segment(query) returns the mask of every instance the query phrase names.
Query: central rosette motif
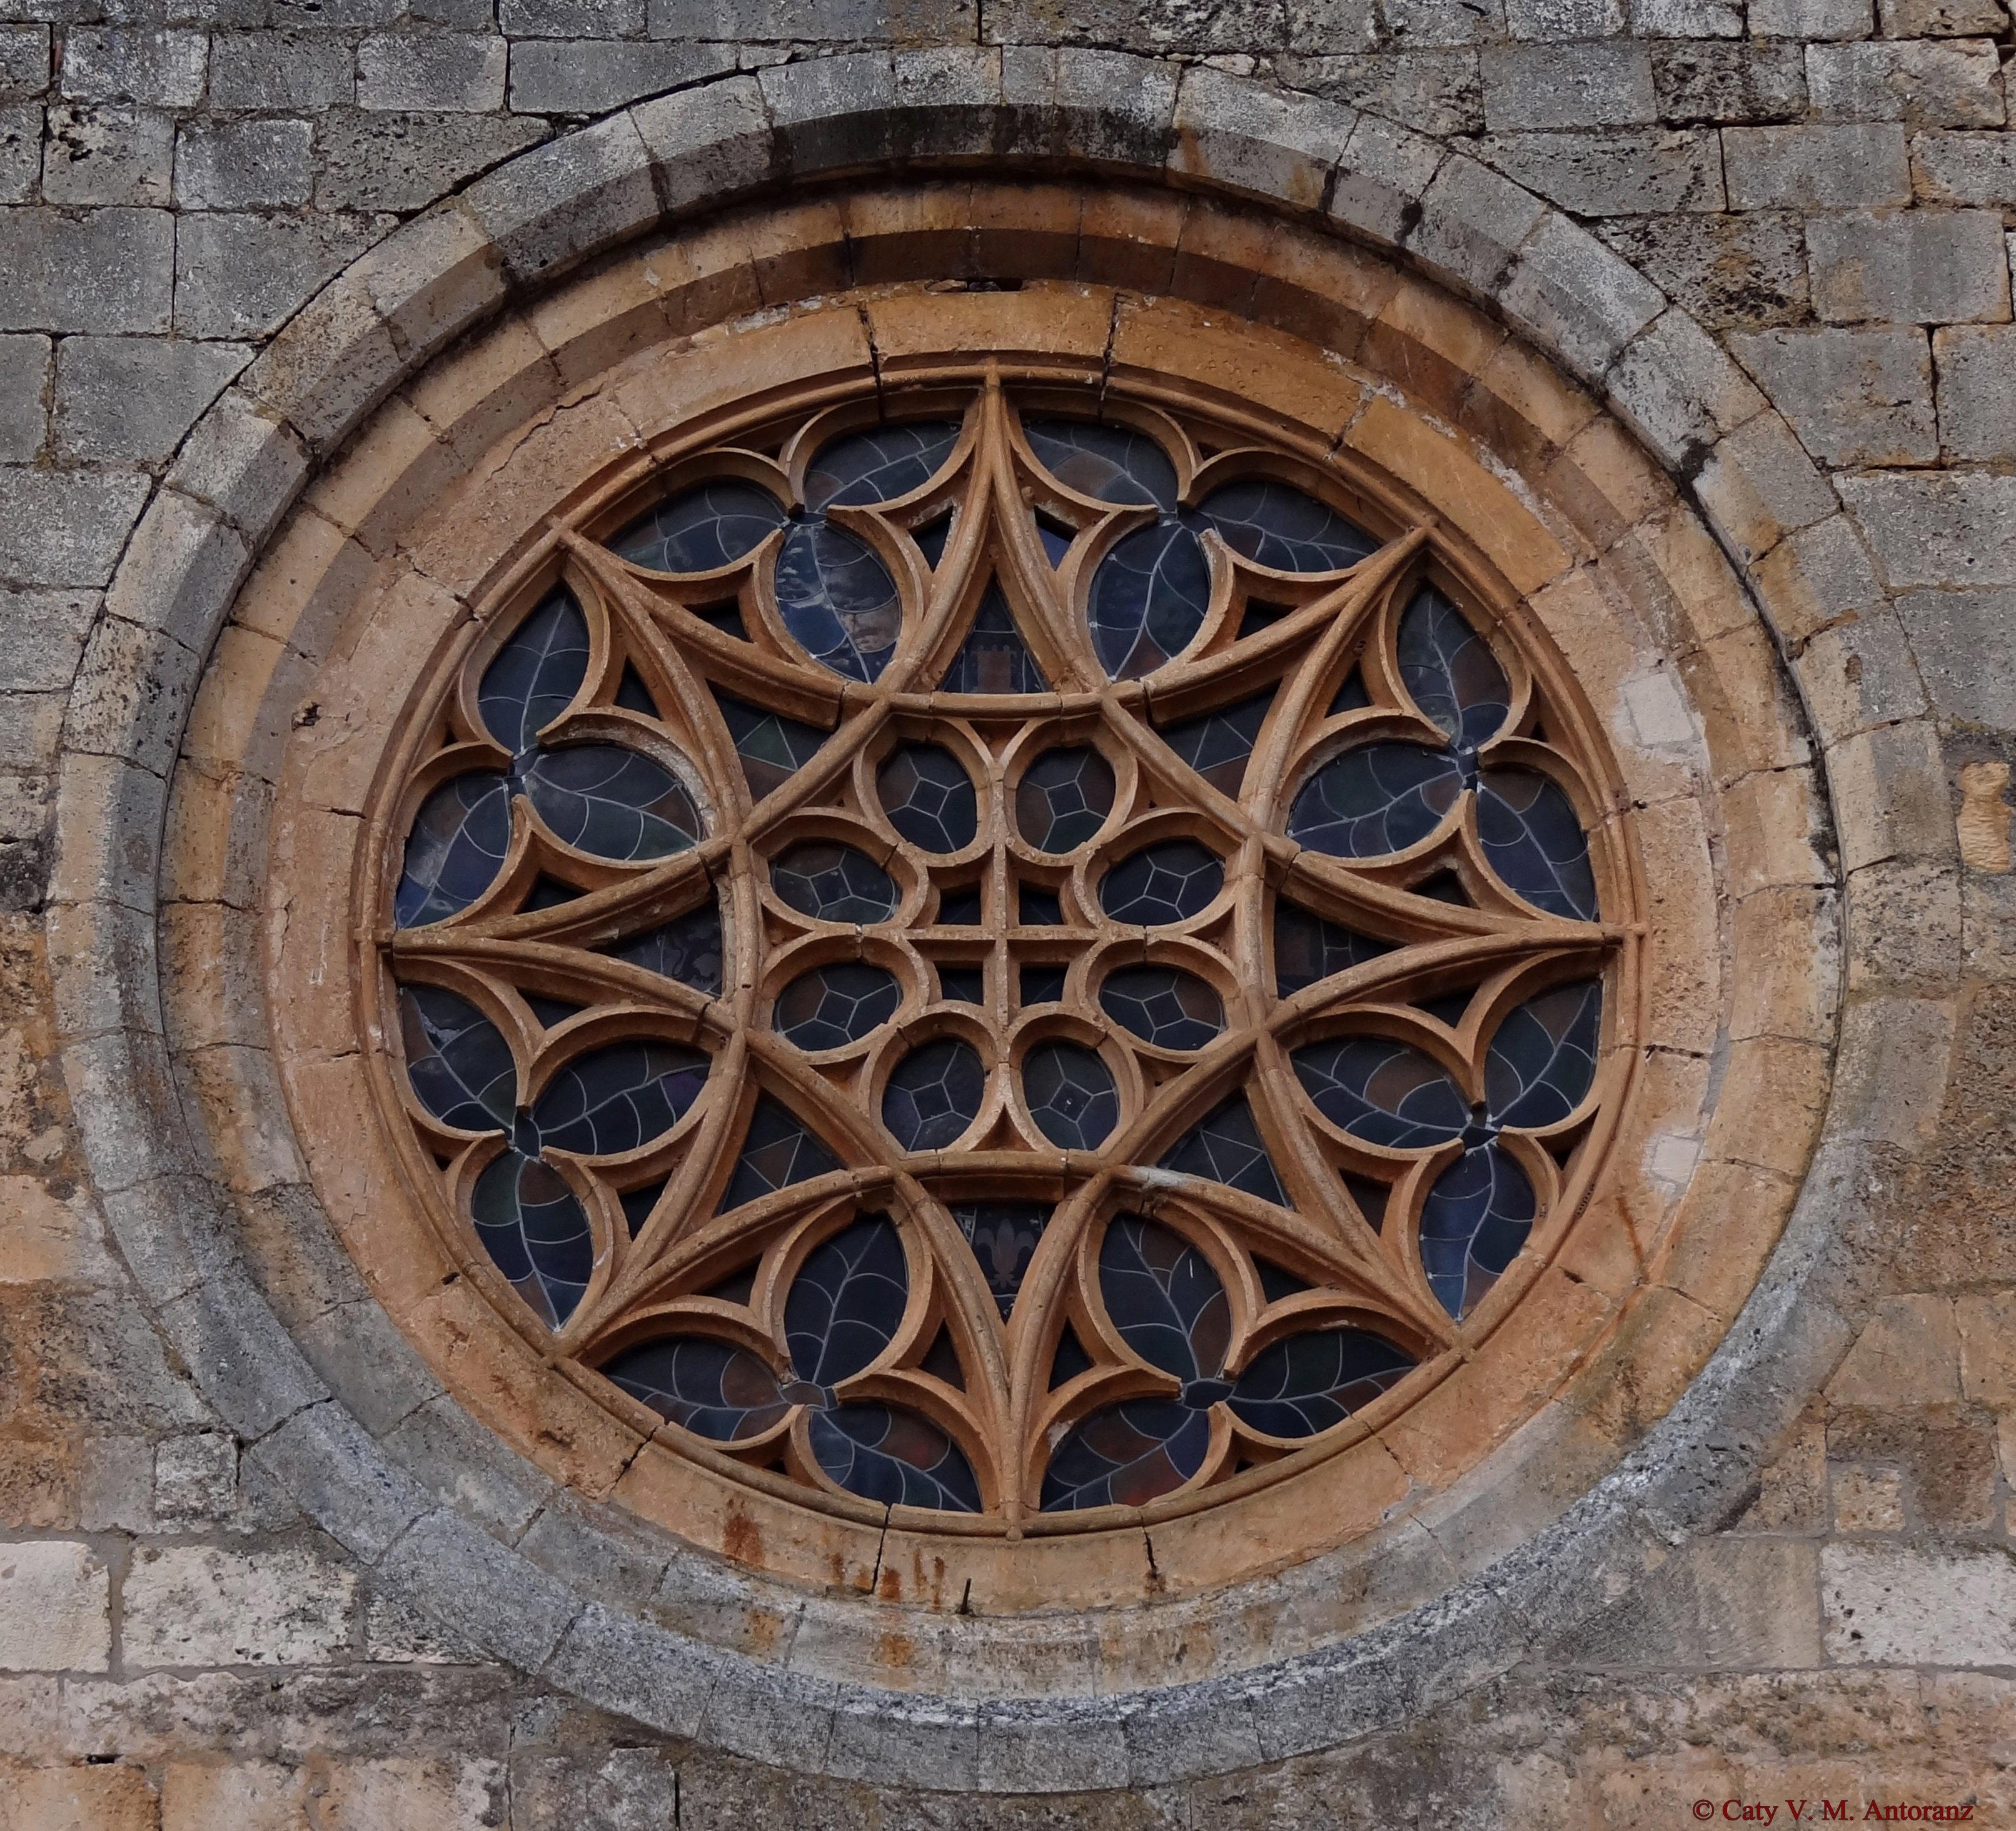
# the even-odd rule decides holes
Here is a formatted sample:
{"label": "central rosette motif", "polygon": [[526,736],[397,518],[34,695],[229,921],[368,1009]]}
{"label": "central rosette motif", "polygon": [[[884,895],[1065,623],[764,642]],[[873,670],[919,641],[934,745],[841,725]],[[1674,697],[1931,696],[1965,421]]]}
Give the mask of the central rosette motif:
{"label": "central rosette motif", "polygon": [[848,403],[680,456],[609,526],[560,532],[538,585],[499,605],[436,707],[405,798],[380,937],[399,1007],[402,1091],[465,1263],[549,1351],[651,1411],[689,1454],[843,1500],[1021,1518],[1140,1505],[1237,1478],[1330,1440],[1503,1310],[1522,1249],[1586,1190],[1607,1125],[1604,1007],[1618,933],[1600,919],[1618,867],[1605,807],[1564,739],[1575,723],[1420,529],[1386,528],[1316,463],[1142,402],[1010,394],[979,382],[964,393]]}

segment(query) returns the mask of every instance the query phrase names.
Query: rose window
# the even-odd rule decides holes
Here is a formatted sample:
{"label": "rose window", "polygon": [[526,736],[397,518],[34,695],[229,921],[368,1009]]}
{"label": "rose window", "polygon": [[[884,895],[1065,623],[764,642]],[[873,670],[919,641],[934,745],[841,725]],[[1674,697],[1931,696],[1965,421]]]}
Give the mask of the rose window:
{"label": "rose window", "polygon": [[1017,391],[980,376],[964,387],[822,405],[680,457],[597,525],[569,530],[440,686],[394,825],[379,942],[401,1094],[435,1180],[429,1203],[472,1275],[553,1361],[707,1466],[819,1504],[858,1501],[1060,1530],[1293,1464],[1467,1351],[1518,1296],[1518,1269],[1586,1190],[1611,1126],[1625,875],[1607,802],[1561,686],[1427,528],[1398,525],[1322,465],[1197,412],[1111,391]]}

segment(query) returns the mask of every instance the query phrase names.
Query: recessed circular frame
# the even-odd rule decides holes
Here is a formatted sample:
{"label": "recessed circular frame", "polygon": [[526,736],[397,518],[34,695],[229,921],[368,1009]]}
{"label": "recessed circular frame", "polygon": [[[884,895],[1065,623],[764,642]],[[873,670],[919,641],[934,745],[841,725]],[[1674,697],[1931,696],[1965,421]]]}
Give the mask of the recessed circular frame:
{"label": "recessed circular frame", "polygon": [[1122,381],[1060,365],[944,359],[911,386],[855,375],[765,391],[585,478],[418,675],[387,750],[359,860],[358,952],[375,1084],[418,1224],[533,1354],[719,1490],[817,1515],[1029,1546],[1206,1510],[1296,1481],[1420,1403],[1500,1332],[1607,1178],[1639,1066],[1643,891],[1618,769],[1573,673],[1502,580],[1363,460],[1339,460],[1309,429],[1173,377]]}

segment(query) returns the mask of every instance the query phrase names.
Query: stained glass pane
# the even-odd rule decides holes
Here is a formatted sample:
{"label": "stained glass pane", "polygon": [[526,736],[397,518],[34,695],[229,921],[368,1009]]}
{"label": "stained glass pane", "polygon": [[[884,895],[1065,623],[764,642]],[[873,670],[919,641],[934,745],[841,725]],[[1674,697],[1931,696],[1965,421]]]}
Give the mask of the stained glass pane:
{"label": "stained glass pane", "polygon": [[901,1000],[901,989],[894,975],[882,968],[859,961],[843,961],[820,966],[794,980],[776,1001],[775,1021],[779,1033],[801,1049],[814,1051],[841,1048],[869,1034],[894,1013]]}
{"label": "stained glass pane", "polygon": [[1400,851],[1429,835],[1455,805],[1465,784],[1462,768],[1449,754],[1402,743],[1376,743],[1346,752],[1317,770],[1294,797],[1287,820],[1289,835],[1313,849],[1341,857],[1370,857]]}
{"label": "stained glass pane", "polygon": [[960,429],[957,420],[910,421],[841,435],[821,447],[808,469],[803,488],[807,506],[812,510],[889,502],[920,488],[942,468],[956,443]]}
{"label": "stained glass pane", "polygon": [[1096,652],[1110,679],[1139,679],[1182,652],[1195,639],[1210,605],[1211,582],[1208,557],[1195,531],[1179,519],[1167,518],[1122,537],[1098,564],[1088,597],[1087,618]]}
{"label": "stained glass pane", "polygon": [[1312,1044],[1295,1051],[1291,1058],[1296,1073],[1320,1112],[1341,1128],[1374,1144],[1402,1149],[1436,1146],[1463,1134],[1472,1121],[1469,1104],[1445,1071],[1420,1051],[1384,1037],[1348,1036]]}
{"label": "stained glass pane", "polygon": [[665,1190],[668,1179],[661,1180],[621,1194],[619,1198],[630,1238],[635,1239],[640,1234]]}
{"label": "stained glass pane", "polygon": [[940,893],[937,919],[938,924],[956,927],[981,925],[984,919],[982,892],[978,885],[948,888]]}
{"label": "stained glass pane", "polygon": [[1265,691],[1204,715],[1168,726],[1160,733],[1172,750],[1221,793],[1237,798],[1247,764],[1276,690],[1271,687]]}
{"label": "stained glass pane", "polygon": [[578,1015],[586,1007],[581,1004],[528,993],[522,993],[525,1003],[543,1028],[551,1029]]}
{"label": "stained glass pane", "polygon": [[1049,688],[1017,625],[998,582],[990,582],[982,596],[970,629],[941,684],[941,691],[961,694],[1017,694],[1046,693]]}
{"label": "stained glass pane", "polygon": [[432,791],[422,803],[408,840],[394,903],[394,922],[402,928],[426,925],[460,912],[477,899],[494,883],[508,850],[511,827],[509,786],[504,775],[481,771],[452,779]]}
{"label": "stained glass pane", "polygon": [[1018,887],[1018,921],[1023,926],[1060,926],[1063,921],[1060,899],[1056,892],[1026,885]]}
{"label": "stained glass pane", "polygon": [[509,1046],[500,1031],[473,1004],[441,988],[420,985],[401,986],[399,993],[402,1038],[411,1084],[423,1105],[445,1125],[463,1130],[481,1132],[512,1127],[517,1110],[517,1072]]}
{"label": "stained glass pane", "polygon": [[562,587],[549,594],[518,626],[486,669],[479,687],[479,708],[486,728],[499,744],[520,757],[532,748],[539,731],[567,710],[585,681],[590,655],[587,622],[571,594]]}
{"label": "stained glass pane", "polygon": [[1207,497],[1198,510],[1198,520],[1215,528],[1233,550],[1260,564],[1279,570],[1302,572],[1338,571],[1352,566],[1377,550],[1379,542],[1326,505],[1286,484],[1269,479],[1247,479],[1225,485]]}
{"label": "stained glass pane", "polygon": [[603,1366],[604,1376],[676,1425],[715,1441],[736,1441],[758,1436],[779,1422],[789,1411],[774,1371],[746,1348],[701,1337],[668,1337],[626,1350]]}
{"label": "stained glass pane", "polygon": [[1176,507],[1176,475],[1174,466],[1158,444],[1145,434],[1118,425],[1052,419],[1028,419],[1024,422],[1024,431],[1035,456],[1059,481],[1080,494],[1114,505],[1154,506],[1172,512]]}
{"label": "stained glass pane", "polygon": [[1067,981],[1067,969],[1061,966],[1049,964],[1024,964],[1021,969],[1019,978],[1019,1002],[1024,1007],[1063,1000]]}
{"label": "stained glass pane", "polygon": [[864,853],[834,841],[804,841],[789,848],[772,863],[771,879],[779,897],[790,906],[814,919],[839,924],[874,924],[887,919],[898,905],[898,892],[892,878]]}
{"label": "stained glass pane", "polygon": [[859,1218],[820,1244],[809,1254],[792,1283],[786,1303],[785,1328],[793,1371],[798,1379],[828,1390],[862,1371],[886,1350],[900,1326],[908,1298],[908,1267],[900,1235],[885,1215]]}
{"label": "stained glass pane", "polygon": [[1183,1382],[1186,1389],[1197,1381],[1216,1381],[1230,1340],[1231,1313],[1222,1282],[1207,1258],[1175,1231],[1134,1215],[1118,1216],[1100,1244],[1099,1286],[1109,1317],[1128,1346],[1143,1360]]}
{"label": "stained glass pane", "polygon": [[657,705],[634,665],[626,661],[623,668],[614,703],[618,706],[655,719],[659,716]]}
{"label": "stained glass pane", "polygon": [[1417,1363],[1382,1339],[1363,1330],[1346,1328],[1298,1334],[1276,1342],[1258,1355],[1240,1377],[1229,1404],[1235,1414],[1250,1427],[1273,1436],[1298,1440],[1330,1429],[1366,1405],[1406,1375]]}
{"label": "stained glass pane", "polygon": [[1597,920],[1599,909],[1586,839],[1568,798],[1557,785],[1535,771],[1503,769],[1487,770],[1481,777],[1478,811],[1478,836],[1487,861],[1507,885],[1528,902],[1552,914],[1584,921]]}
{"label": "stained glass pane", "polygon": [[1278,993],[1283,997],[1392,951],[1392,946],[1327,920],[1283,898],[1276,902],[1274,928],[1274,960]]}
{"label": "stained glass pane", "polygon": [[813,659],[838,675],[862,681],[878,679],[895,647],[901,628],[901,603],[895,579],[879,556],[858,536],[819,520],[793,525],[776,562],[775,586],[779,608],[788,631]]}
{"label": "stained glass pane", "polygon": [[717,1211],[722,1213],[787,1187],[840,1169],[839,1161],[804,1123],[770,1095],[758,1097],[733,1171]]}
{"label": "stained glass pane", "polygon": [[1434,1294],[1452,1317],[1461,1317],[1474,1307],[1523,1247],[1537,1210],[1537,1200],[1529,1180],[1510,1154],[1494,1140],[1468,1150],[1440,1175],[1424,1202],[1418,1240],[1423,1266]]}
{"label": "stained glass pane", "polygon": [[941,565],[954,524],[954,515],[948,514],[915,531],[913,538],[928,564],[934,570]]}
{"label": "stained glass pane", "polygon": [[977,831],[977,795],[971,778],[952,753],[939,746],[913,744],[899,747],[883,763],[877,775],[877,795],[892,824],[906,840],[939,855],[956,852],[972,842]]}
{"label": "stained glass pane", "polygon": [[1601,1010],[1601,985],[1591,981],[1564,986],[1541,993],[1508,1014],[1493,1036],[1486,1060],[1486,1096],[1493,1119],[1501,1125],[1526,1128],[1549,1126],[1565,1119],[1582,1103],[1593,1081]]}
{"label": "stained glass pane", "polygon": [[1402,682],[1418,708],[1454,742],[1474,750],[1499,732],[1510,712],[1510,688],[1507,677],[1486,642],[1451,602],[1432,588],[1424,588],[1410,603],[1400,621],[1396,647]]}
{"label": "stained glass pane", "polygon": [[1290,1206],[1244,1096],[1237,1094],[1188,1133],[1161,1161],[1161,1168],[1217,1181],[1283,1207]]}
{"label": "stained glass pane", "polygon": [[949,1145],[966,1131],[978,1113],[985,1091],[985,1072],[978,1054],[969,1044],[957,1038],[941,1038],[919,1047],[897,1065],[884,1087],[882,1110],[883,1123],[906,1152],[929,1152]]}
{"label": "stained glass pane", "polygon": [[808,1424],[812,1448],[824,1473],[847,1490],[878,1502],[943,1511],[977,1512],[981,1505],[977,1484],[966,1455],[942,1429],[914,1411],[885,1404],[857,1404],[812,1413]]}
{"label": "stained glass pane", "polygon": [[723,930],[718,906],[712,901],[636,936],[602,949],[610,957],[642,968],[711,995],[718,995],[722,987]]}
{"label": "stained glass pane", "polygon": [[715,696],[754,798],[761,800],[815,756],[830,734],[810,725],[753,706],[716,689]]}
{"label": "stained glass pane", "polygon": [[1141,1506],[1180,1487],[1201,1469],[1210,1443],[1209,1415],[1163,1399],[1136,1399],[1096,1411],[1067,1434],[1051,1458],[1042,1484],[1039,1505],[1044,1512],[1071,1511],[1109,1505]]}
{"label": "stained glass pane", "polygon": [[1035,759],[1024,772],[1016,789],[1015,810],[1017,827],[1024,839],[1035,849],[1055,855],[1067,853],[1096,835],[1112,810],[1117,788],[1111,765],[1099,751],[1089,748],[1071,747],[1048,750]]}
{"label": "stained glass pane", "polygon": [[1100,895],[1103,911],[1115,921],[1146,925],[1164,925],[1186,920],[1202,912],[1219,894],[1224,883],[1223,861],[1196,841],[1182,839],[1162,842],[1132,854],[1109,871],[1101,883]]}
{"label": "stained glass pane", "polygon": [[669,1130],[692,1105],[704,1086],[710,1065],[708,1057],[691,1047],[657,1041],[620,1043],[576,1058],[558,1072],[531,1109],[540,1145],[597,1157],[628,1152]]}
{"label": "stained glass pane", "polygon": [[1224,1025],[1223,1004],[1215,990],[1202,979],[1172,968],[1149,965],[1121,968],[1107,975],[1099,993],[1101,1008],[1129,1031],[1159,1047],[1174,1050],[1200,1049],[1220,1033]]}
{"label": "stained glass pane", "polygon": [[982,968],[961,968],[945,966],[938,969],[941,997],[944,1000],[979,1005],[985,1003],[985,974]]}
{"label": "stained glass pane", "polygon": [[527,797],[542,820],[563,842],[600,857],[625,860],[661,857],[685,849],[700,838],[704,824],[686,789],[668,769],[635,752],[605,744],[537,750],[523,772]]}
{"label": "stained glass pane", "polygon": [[1119,1100],[1111,1072],[1095,1052],[1074,1043],[1050,1040],[1031,1049],[1022,1065],[1024,1099],[1036,1126],[1051,1142],[1068,1149],[1094,1149],[1110,1136],[1118,1123]]}
{"label": "stained glass pane", "polygon": [[471,1191],[471,1216],[479,1241],[501,1272],[543,1322],[556,1328],[564,1323],[579,1304],[593,1270],[592,1238],[585,1211],[571,1189],[549,1166],[509,1148],[482,1171]]}
{"label": "stained glass pane", "polygon": [[723,480],[682,494],[653,509],[620,532],[609,543],[612,551],[634,564],[661,572],[693,572],[713,570],[745,556],[774,529],[786,524],[783,505],[754,484]]}
{"label": "stained glass pane", "polygon": [[1050,1205],[1030,1202],[975,1202],[951,1205],[949,1212],[968,1243],[996,1301],[1003,1321],[1007,1320],[1036,1247],[1053,1211]]}

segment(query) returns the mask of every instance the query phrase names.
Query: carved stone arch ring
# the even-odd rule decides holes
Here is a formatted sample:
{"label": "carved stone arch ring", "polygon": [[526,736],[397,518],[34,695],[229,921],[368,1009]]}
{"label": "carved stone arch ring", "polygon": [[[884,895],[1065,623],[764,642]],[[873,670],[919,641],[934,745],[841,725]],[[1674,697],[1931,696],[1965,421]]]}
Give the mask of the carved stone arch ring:
{"label": "carved stone arch ring", "polygon": [[[500,1658],[669,1731],[837,1774],[995,1790],[1156,1782],[1316,1747],[1511,1663],[1740,1495],[1785,1359],[1825,1356],[1840,1320],[1814,1299],[1839,1182],[1807,1178],[1828,1098],[1837,957],[1821,785],[1760,612],[1796,575],[1738,576],[1758,524],[1735,490],[1683,501],[1660,464],[1761,420],[1680,315],[1538,204],[1495,255],[1404,204],[1463,162],[1413,170],[1398,131],[1226,79],[1097,54],[841,59],[652,103],[519,160],[401,232],[313,303],[196,432],[115,584],[108,629],[162,632],[160,725],[109,760],[74,713],[54,932],[81,1119],[113,1225],[187,1360],[258,1458],[365,1563]],[[976,149],[1041,161],[1066,116],[1111,150],[1104,173],[934,170]],[[1666,378],[1685,363],[1730,426],[1673,429]]]}

